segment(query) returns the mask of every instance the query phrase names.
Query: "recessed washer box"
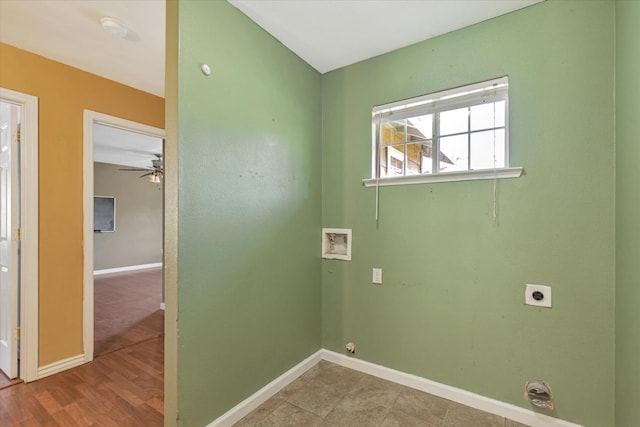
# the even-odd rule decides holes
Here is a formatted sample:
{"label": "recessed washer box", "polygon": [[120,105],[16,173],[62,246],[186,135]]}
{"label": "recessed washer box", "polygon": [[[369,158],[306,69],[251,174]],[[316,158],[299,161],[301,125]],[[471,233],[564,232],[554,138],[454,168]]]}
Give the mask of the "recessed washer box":
{"label": "recessed washer box", "polygon": [[525,291],[525,304],[528,305],[552,308],[552,294],[551,287],[546,285],[530,284],[526,284]]}
{"label": "recessed washer box", "polygon": [[352,233],[352,229],[322,228],[322,257],[328,259],[351,260],[351,253]]}

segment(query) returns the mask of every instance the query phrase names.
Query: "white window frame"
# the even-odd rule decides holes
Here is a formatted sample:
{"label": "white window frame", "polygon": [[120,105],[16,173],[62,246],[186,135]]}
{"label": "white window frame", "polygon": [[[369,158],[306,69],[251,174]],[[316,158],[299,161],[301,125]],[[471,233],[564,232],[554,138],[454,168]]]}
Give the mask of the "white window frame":
{"label": "white window frame", "polygon": [[[523,167],[510,167],[509,160],[510,148],[509,139],[508,76],[498,78],[420,96],[373,107],[372,112],[372,153],[371,178],[362,180],[366,187],[457,181],[489,179],[516,178],[522,175]],[[489,102],[496,102],[505,100],[505,124],[504,128],[505,136],[505,166],[486,169],[445,172],[437,171],[440,148],[438,126],[435,117],[442,112],[478,105]],[[376,129],[379,124],[389,121],[420,116],[434,114],[433,157],[432,173],[389,177],[379,177],[381,148]],[[470,128],[467,133],[472,134]],[[408,142],[404,141],[405,147]]]}

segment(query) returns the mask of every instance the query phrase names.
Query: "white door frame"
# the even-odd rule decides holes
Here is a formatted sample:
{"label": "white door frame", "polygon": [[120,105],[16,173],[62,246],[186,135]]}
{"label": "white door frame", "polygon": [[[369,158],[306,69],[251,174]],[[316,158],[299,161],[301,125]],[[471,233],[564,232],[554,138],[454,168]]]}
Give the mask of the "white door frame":
{"label": "white door frame", "polygon": [[38,245],[38,174],[38,97],[3,88],[0,88],[0,100],[19,105],[21,109],[21,140],[20,144],[21,156],[20,163],[21,199],[20,213],[21,229],[20,285],[21,298],[19,303],[21,312],[20,321],[20,370],[19,377],[25,382],[36,380],[38,373],[38,281],[39,274]]}
{"label": "white door frame", "polygon": [[84,255],[84,279],[83,334],[85,363],[93,360],[94,352],[94,272],[93,252],[94,248],[93,221],[94,169],[93,142],[93,128],[96,123],[153,136],[164,139],[166,132],[162,129],[146,125],[109,115],[89,110],[84,110],[83,155],[83,193],[84,215],[83,233]]}

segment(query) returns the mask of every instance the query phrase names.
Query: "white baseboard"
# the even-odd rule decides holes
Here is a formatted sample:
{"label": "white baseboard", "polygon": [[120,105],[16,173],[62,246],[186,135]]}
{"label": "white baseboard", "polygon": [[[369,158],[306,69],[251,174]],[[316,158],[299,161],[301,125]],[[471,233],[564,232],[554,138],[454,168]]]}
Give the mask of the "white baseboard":
{"label": "white baseboard", "polygon": [[457,388],[375,364],[334,352],[323,348],[321,359],[352,369],[390,381],[462,404],[480,410],[511,419],[518,422],[539,427],[580,427],[579,425],[542,414],[523,408]]}
{"label": "white baseboard", "polygon": [[80,354],[75,356],[65,359],[40,367],[38,367],[37,372],[36,379],[41,379],[64,371],[81,365],[85,363],[85,354]]}
{"label": "white baseboard", "polygon": [[355,370],[425,392],[471,407],[522,423],[538,427],[581,427],[580,425],[542,414],[523,408],[457,388],[375,364],[343,355],[326,349],[321,349],[255,393],[209,424],[207,427],[224,427],[231,426],[255,409],[322,359]]}
{"label": "white baseboard", "polygon": [[138,270],[153,268],[158,267],[162,267],[163,263],[159,262],[160,263],[156,263],[137,265],[129,266],[113,268],[108,269],[96,270],[93,272],[94,276],[102,275],[106,274],[122,272]]}
{"label": "white baseboard", "polygon": [[319,351],[310,356],[283,374],[243,401],[206,426],[209,427],[226,427],[231,426],[247,415],[300,376],[309,369],[319,362],[321,359],[322,350]]}

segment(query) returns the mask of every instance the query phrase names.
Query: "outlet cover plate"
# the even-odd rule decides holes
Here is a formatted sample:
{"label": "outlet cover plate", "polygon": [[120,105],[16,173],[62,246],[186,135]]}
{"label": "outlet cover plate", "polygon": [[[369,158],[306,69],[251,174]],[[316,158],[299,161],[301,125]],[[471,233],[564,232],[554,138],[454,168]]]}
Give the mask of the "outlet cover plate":
{"label": "outlet cover plate", "polygon": [[552,294],[551,287],[546,285],[530,284],[526,284],[525,291],[525,304],[535,306],[551,308],[552,306]]}

